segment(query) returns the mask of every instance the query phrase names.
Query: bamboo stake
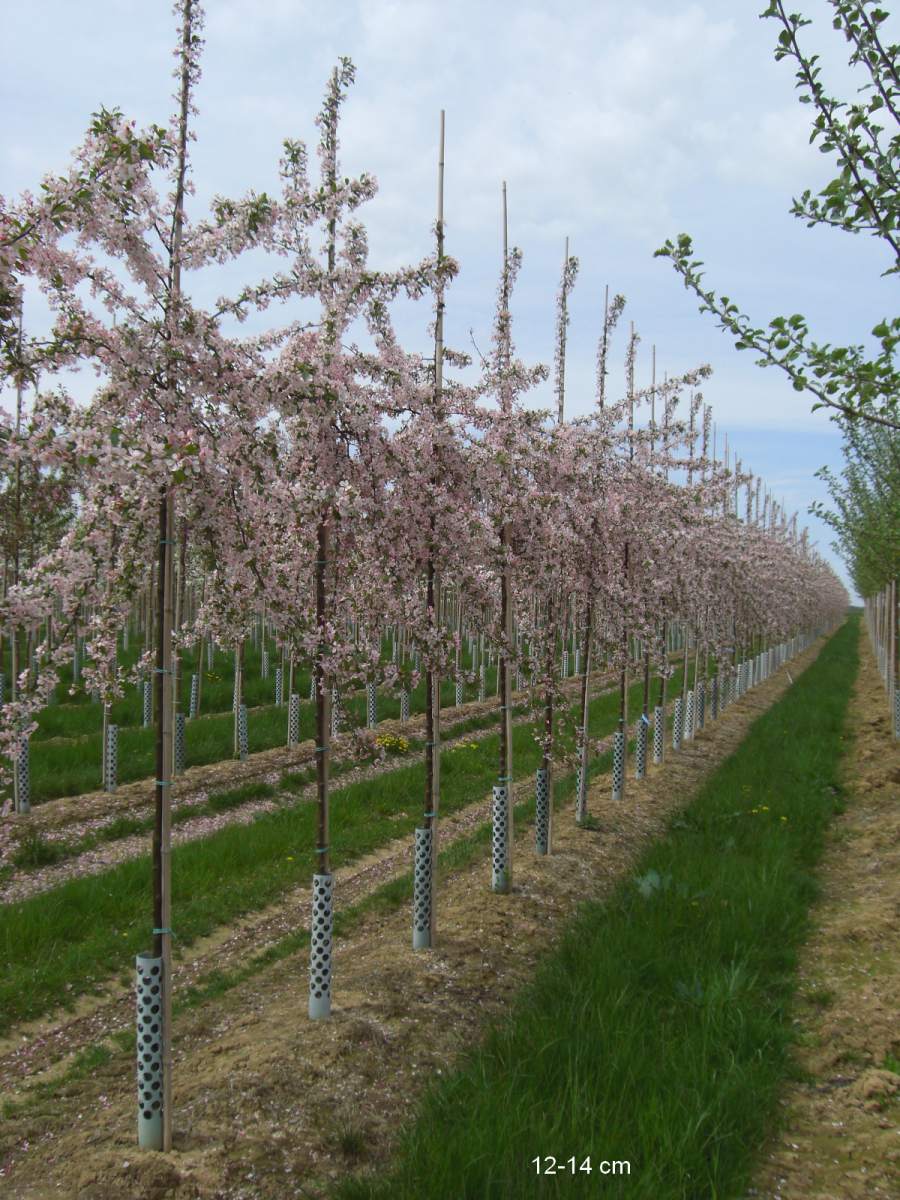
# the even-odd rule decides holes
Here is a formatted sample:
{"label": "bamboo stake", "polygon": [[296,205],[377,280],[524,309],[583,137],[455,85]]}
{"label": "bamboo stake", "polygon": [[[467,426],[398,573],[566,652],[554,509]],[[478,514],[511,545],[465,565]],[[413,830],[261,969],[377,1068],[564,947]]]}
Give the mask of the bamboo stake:
{"label": "bamboo stake", "polygon": [[[511,684],[508,653],[512,640],[512,602],[510,569],[508,559],[510,540],[509,524],[504,512],[501,533],[501,550],[503,557],[501,584],[501,614],[502,638],[498,658],[498,683],[501,699],[500,782],[506,789],[507,861],[505,865],[506,891],[512,886],[512,847],[514,838],[512,792],[513,765],[512,756]],[[507,189],[505,180],[502,186],[503,225],[503,305],[506,312],[503,351],[503,363],[504,377],[500,394],[505,415],[510,416],[511,402],[506,375],[509,369],[510,352],[510,339],[508,315],[509,298]]]}

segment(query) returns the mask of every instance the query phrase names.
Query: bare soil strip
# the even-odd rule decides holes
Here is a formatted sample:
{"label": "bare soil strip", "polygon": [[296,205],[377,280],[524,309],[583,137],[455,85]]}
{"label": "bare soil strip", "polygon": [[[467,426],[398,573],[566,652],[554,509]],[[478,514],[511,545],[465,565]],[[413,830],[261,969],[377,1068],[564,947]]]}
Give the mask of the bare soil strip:
{"label": "bare soil strip", "polygon": [[851,702],[847,737],[853,739],[846,762],[847,811],[833,822],[819,874],[824,893],[813,911],[814,932],[801,954],[798,1007],[799,1043],[795,1056],[806,1081],[792,1084],[785,1094],[786,1117],[783,1133],[768,1148],[751,1196],[775,1200],[865,1200],[900,1197],[900,750],[892,736],[884,690],[865,631],[861,624],[860,670]]}
{"label": "bare soil strip", "polygon": [[[410,915],[405,907],[386,916],[368,912],[335,947],[334,1010],[330,1022],[314,1023],[307,1020],[307,954],[302,952],[269,966],[216,1000],[183,1013],[175,1028],[175,1150],[169,1157],[136,1149],[136,1093],[131,1055],[118,1054],[87,1077],[68,1083],[48,1102],[36,1100],[0,1137],[0,1163],[11,1195],[29,1200],[62,1194],[96,1199],[322,1196],[329,1182],[361,1164],[384,1164],[401,1123],[411,1115],[424,1085],[503,1012],[583,899],[607,893],[709,773],[738,746],[752,721],[790,686],[784,670],[750,693],[640,784],[629,779],[624,802],[612,804],[608,775],[597,779],[589,798],[597,829],[578,829],[570,807],[554,816],[554,854],[542,860],[533,854],[533,827],[517,827],[513,891],[505,896],[491,894],[484,857],[440,881],[438,946],[415,954],[410,947]],[[176,988],[192,978],[192,965],[226,967],[275,934],[291,933],[306,916],[308,890],[305,886],[277,906],[193,948]],[[402,869],[409,869],[409,838],[336,879],[336,900],[342,909],[398,871],[390,853],[402,854]],[[101,1037],[110,1029],[109,1001],[97,1008],[55,1029],[45,1023],[43,1039]],[[485,820],[485,804],[456,815],[463,828],[442,821],[441,845]],[[133,1020],[130,989],[114,1002],[123,1029]],[[818,654],[819,642],[789,666],[794,677]],[[19,1058],[20,1079],[37,1065]]]}

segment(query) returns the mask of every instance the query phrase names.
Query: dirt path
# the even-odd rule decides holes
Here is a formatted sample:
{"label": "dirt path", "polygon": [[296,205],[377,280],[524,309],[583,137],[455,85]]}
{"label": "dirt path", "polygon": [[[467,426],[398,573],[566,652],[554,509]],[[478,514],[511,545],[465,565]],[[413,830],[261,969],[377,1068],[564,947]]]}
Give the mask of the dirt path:
{"label": "dirt path", "polygon": [[799,996],[796,1015],[801,1027],[796,1059],[807,1080],[789,1087],[783,1099],[787,1109],[784,1133],[766,1150],[765,1163],[749,1195],[774,1200],[868,1200],[900,1196],[900,749],[892,737],[884,690],[865,631],[861,626],[861,667],[851,702],[849,735],[854,739],[846,764],[847,809],[832,825],[820,873],[823,891],[813,915],[814,932],[801,954]]}
{"label": "dirt path", "polygon": [[[789,686],[784,669],[728,709],[723,717],[639,784],[629,779],[624,803],[612,804],[608,776],[595,781],[590,802],[597,829],[577,829],[570,806],[556,815],[553,855],[538,859],[533,852],[533,827],[517,826],[513,891],[504,897],[489,892],[486,856],[440,880],[437,948],[413,954],[408,909],[364,916],[335,947],[334,1010],[330,1022],[307,1021],[307,954],[302,951],[271,966],[209,1003],[183,1013],[175,1025],[175,1148],[171,1156],[139,1151],[136,1146],[134,1069],[131,1055],[118,1054],[44,1103],[34,1103],[0,1134],[0,1172],[7,1177],[7,1195],[25,1200],[64,1195],[89,1200],[219,1198],[257,1200],[293,1196],[321,1196],[328,1182],[362,1163],[376,1166],[385,1163],[400,1125],[412,1112],[428,1078],[451,1067],[459,1052],[507,1007],[584,897],[607,894],[709,773],[738,746],[752,721]],[[794,677],[816,656],[818,644],[790,665]],[[342,904],[351,898],[346,884],[335,885]]]}

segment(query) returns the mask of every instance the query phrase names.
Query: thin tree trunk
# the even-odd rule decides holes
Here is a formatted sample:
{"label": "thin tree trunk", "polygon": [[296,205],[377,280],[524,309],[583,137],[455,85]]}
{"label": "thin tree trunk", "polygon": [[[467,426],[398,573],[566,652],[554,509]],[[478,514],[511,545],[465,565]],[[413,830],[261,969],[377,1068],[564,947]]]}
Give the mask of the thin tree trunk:
{"label": "thin tree trunk", "polygon": [[170,491],[163,489],[159,509],[159,543],[157,601],[158,616],[155,691],[157,708],[155,813],[152,849],[153,883],[153,955],[163,959],[162,1017],[163,1095],[163,1151],[171,1150],[171,1080],[172,1068],[171,1035],[171,785],[173,769],[171,670],[172,666],[172,629],[173,557],[171,550],[173,528],[172,513],[173,505]]}
{"label": "thin tree trunk", "polygon": [[[588,787],[588,771],[590,758],[588,729],[589,723],[589,694],[592,657],[593,595],[589,593],[586,608],[586,622],[584,652],[584,671],[581,690],[581,700],[580,741],[581,785],[584,797],[583,812],[587,815],[586,802]],[[576,806],[582,798],[576,797]]]}
{"label": "thin tree trunk", "polygon": [[553,758],[554,710],[554,683],[556,660],[556,641],[554,623],[554,603],[552,592],[548,603],[547,626],[547,649],[545,661],[545,669],[548,679],[545,695],[544,732],[545,742],[542,759],[542,768],[546,774],[548,812],[547,835],[547,854],[552,850],[553,784],[552,762]]}
{"label": "thin tree trunk", "polygon": [[316,758],[317,788],[317,874],[330,874],[329,830],[330,698],[326,686],[324,663],[326,650],[324,630],[327,616],[325,579],[329,548],[329,533],[327,521],[319,522],[317,534],[317,559],[315,575],[316,609],[316,621],[319,634],[319,644],[314,665],[316,688]]}

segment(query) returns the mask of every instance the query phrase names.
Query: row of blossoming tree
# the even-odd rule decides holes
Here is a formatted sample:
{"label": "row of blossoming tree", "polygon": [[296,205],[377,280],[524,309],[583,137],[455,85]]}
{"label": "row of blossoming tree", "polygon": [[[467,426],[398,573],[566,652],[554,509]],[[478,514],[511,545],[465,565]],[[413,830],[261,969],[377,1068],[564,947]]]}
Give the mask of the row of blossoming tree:
{"label": "row of blossoming tree", "polygon": [[[444,344],[444,316],[456,264],[445,252],[442,185],[431,258],[393,273],[372,268],[358,209],[376,193],[372,176],[344,177],[338,161],[339,116],[354,70],[341,59],[318,117],[317,172],[300,141],[285,142],[280,194],[216,200],[207,220],[188,219],[192,99],[199,75],[202,15],[196,0],[178,0],[177,103],[169,127],[138,131],[115,111],[97,116],[68,173],[0,211],[0,328],[3,368],[17,395],[17,410],[1,430],[8,505],[39,504],[41,487],[71,497],[72,516],[14,566],[0,614],[13,655],[12,696],[0,716],[0,745],[14,775],[35,720],[83,638],[85,683],[107,704],[138,676],[117,663],[118,634],[153,571],[155,638],[136,668],[155,679],[156,750],[152,953],[138,959],[143,998],[141,1138],[147,1145],[171,1145],[170,818],[181,650],[201,638],[235,649],[238,694],[242,648],[261,614],[289,662],[310,664],[314,680],[317,829],[308,1013],[316,1019],[330,1012],[332,895],[329,806],[332,704],[353,688],[426,683],[424,819],[416,835],[415,945],[430,946],[435,931],[434,856],[440,797],[440,681],[461,676],[460,648],[467,637],[492,648],[497,657],[500,740],[494,803],[493,889],[508,891],[512,876],[512,693],[526,691],[543,758],[538,777],[540,853],[551,850],[552,773],[559,760],[559,722],[573,719],[578,736],[577,817],[587,817],[589,679],[598,662],[618,675],[621,696],[613,787],[621,797],[630,728],[626,702],[629,671],[644,679],[642,713],[636,727],[638,774],[646,769],[648,728],[665,724],[672,626],[686,629],[698,663],[719,665],[710,689],[789,638],[836,622],[847,603],[843,588],[749,473],[718,460],[700,387],[708,369],[635,388],[636,333],[628,338],[624,395],[610,397],[610,345],[625,301],[609,303],[599,340],[596,403],[588,416],[565,420],[566,328],[578,262],[566,252],[558,301],[554,416],[526,407],[525,396],[548,372],[517,359],[511,331],[511,299],[522,255],[504,243],[494,332],[479,378],[446,376],[469,360]],[[252,250],[271,255],[272,272],[203,310],[190,299],[191,276]],[[400,345],[391,321],[391,303],[400,295],[432,299],[433,354],[411,354]],[[44,291],[55,318],[50,337],[29,339],[21,324],[23,287],[30,278]],[[54,374],[79,362],[95,365],[101,382],[89,404],[75,404]],[[267,310],[286,314],[260,334],[241,336],[239,322]],[[565,683],[570,645],[583,681],[572,719]],[[387,630],[399,631],[411,657],[383,658]]]}

